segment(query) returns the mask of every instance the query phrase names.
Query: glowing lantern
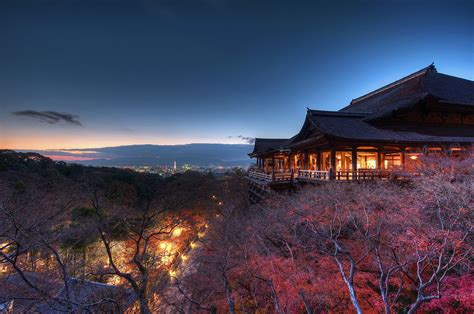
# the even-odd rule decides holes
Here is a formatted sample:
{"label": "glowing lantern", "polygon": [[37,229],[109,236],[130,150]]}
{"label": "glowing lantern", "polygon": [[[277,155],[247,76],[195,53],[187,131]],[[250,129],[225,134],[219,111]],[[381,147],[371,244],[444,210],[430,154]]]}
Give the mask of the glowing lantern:
{"label": "glowing lantern", "polygon": [[174,270],[170,270],[169,273],[170,277],[176,277],[176,271]]}
{"label": "glowing lantern", "polygon": [[172,250],[173,246],[173,244],[169,242],[161,242],[160,244],[160,248],[165,251],[168,252],[170,252]]}
{"label": "glowing lantern", "polygon": [[181,254],[181,258],[183,262],[187,261],[188,260],[188,256],[187,256],[183,254],[182,256]]}
{"label": "glowing lantern", "polygon": [[197,244],[195,242],[191,242],[190,245],[190,246],[192,249],[196,248]]}
{"label": "glowing lantern", "polygon": [[174,237],[178,237],[182,234],[183,230],[183,228],[178,228],[180,227],[176,228],[175,228],[172,233],[173,238]]}

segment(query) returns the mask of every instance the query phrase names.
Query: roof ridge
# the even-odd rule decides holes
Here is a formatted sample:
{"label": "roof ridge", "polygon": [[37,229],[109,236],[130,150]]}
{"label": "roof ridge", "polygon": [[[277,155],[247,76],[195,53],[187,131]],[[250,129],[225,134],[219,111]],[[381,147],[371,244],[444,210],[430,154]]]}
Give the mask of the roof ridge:
{"label": "roof ridge", "polygon": [[364,117],[370,114],[372,114],[372,112],[354,112],[334,111],[328,111],[320,110],[308,109],[308,112],[320,115],[331,116],[336,116],[355,117]]}
{"label": "roof ridge", "polygon": [[255,140],[273,141],[281,141],[288,140],[288,138],[255,138]]}
{"label": "roof ridge", "polygon": [[412,73],[395,81],[377,89],[359,97],[352,99],[349,105],[351,105],[375,95],[390,88],[394,87],[414,78],[419,76],[424,75],[429,72],[432,72],[437,73],[436,66],[435,68],[434,63],[433,63],[428,66],[422,69]]}

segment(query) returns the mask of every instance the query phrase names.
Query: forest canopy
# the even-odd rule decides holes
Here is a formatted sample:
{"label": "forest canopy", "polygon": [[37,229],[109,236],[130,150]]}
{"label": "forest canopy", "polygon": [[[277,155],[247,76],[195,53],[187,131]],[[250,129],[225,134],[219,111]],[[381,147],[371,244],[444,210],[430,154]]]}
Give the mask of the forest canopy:
{"label": "forest canopy", "polygon": [[331,182],[302,186],[289,192],[271,193],[260,203],[249,205],[247,184],[241,171],[233,171],[222,177],[193,172],[178,174],[168,178],[119,169],[86,167],[55,162],[36,154],[22,154],[9,151],[0,153],[1,248],[0,265],[2,274],[0,300],[4,304],[28,310],[39,306],[66,311],[138,311],[145,313],[165,311],[215,313],[222,312],[239,313],[274,312],[278,313],[389,312],[472,312],[472,225],[474,171],[472,159],[453,159],[437,156],[425,157],[418,176],[406,179],[362,182]]}

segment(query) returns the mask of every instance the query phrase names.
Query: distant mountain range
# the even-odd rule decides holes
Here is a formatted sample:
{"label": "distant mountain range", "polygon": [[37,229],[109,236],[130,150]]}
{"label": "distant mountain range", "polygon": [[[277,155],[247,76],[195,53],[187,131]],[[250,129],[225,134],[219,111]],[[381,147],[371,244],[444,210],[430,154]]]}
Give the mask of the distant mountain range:
{"label": "distant mountain range", "polygon": [[247,154],[252,151],[253,146],[246,144],[186,144],[184,145],[132,145],[111,147],[78,149],[48,150],[19,150],[23,152],[33,151],[56,160],[63,160],[63,161],[95,166],[150,166],[154,165],[171,166],[176,160],[177,166],[187,164],[199,166],[223,166],[228,167],[241,166],[245,167],[249,165],[251,161]]}

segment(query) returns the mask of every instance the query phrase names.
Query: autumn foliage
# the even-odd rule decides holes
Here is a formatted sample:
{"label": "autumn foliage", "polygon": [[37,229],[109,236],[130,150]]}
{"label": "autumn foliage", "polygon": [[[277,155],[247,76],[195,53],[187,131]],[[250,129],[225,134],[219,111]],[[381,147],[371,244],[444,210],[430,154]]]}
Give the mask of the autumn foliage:
{"label": "autumn foliage", "polygon": [[[177,175],[165,180],[160,177],[107,168],[90,168],[56,163],[36,155],[28,156],[19,154],[14,158],[0,158],[0,243],[0,284],[10,284],[4,279],[12,274],[42,274],[43,282],[26,282],[30,293],[24,295],[15,290],[8,295],[0,289],[0,302],[24,298],[57,306],[66,311],[82,309],[90,311],[131,308],[131,312],[227,313],[472,313],[473,276],[470,263],[472,259],[472,228],[474,177],[473,160],[434,156],[423,157],[419,164],[418,176],[361,182],[323,182],[273,194],[259,204],[249,206],[247,185],[241,171],[218,179],[197,173]],[[132,301],[132,307],[121,297],[74,301],[65,295],[49,293],[43,286],[50,281],[65,290],[73,288],[71,278],[118,286]]]}
{"label": "autumn foliage", "polygon": [[378,313],[383,312],[472,312],[472,276],[469,262],[472,257],[472,242],[473,176],[472,159],[459,160],[426,157],[420,169],[421,175],[408,180],[344,183],[336,182],[304,187],[294,195],[275,195],[259,205],[227,213],[213,223],[213,228],[205,242],[205,248],[198,262],[198,271],[180,279],[188,298],[182,299],[195,311],[213,308],[223,312],[329,313],[356,312]]}

